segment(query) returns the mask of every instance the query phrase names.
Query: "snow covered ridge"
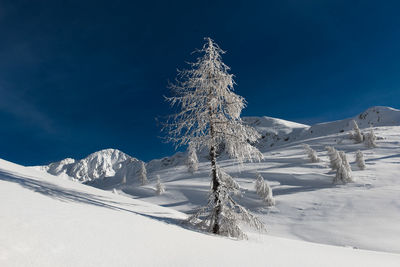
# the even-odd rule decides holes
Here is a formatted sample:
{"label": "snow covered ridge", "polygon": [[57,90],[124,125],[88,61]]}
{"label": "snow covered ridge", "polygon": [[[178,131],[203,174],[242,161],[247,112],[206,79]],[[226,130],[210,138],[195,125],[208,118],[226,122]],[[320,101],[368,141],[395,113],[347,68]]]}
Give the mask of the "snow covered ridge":
{"label": "snow covered ridge", "polygon": [[355,120],[360,128],[364,128],[386,126],[400,126],[400,110],[395,109],[390,107],[379,106],[375,106],[367,109],[367,110],[352,118],[336,121],[317,124],[312,126],[307,130],[311,134],[317,134],[321,135],[330,134],[351,130],[353,126],[352,120]]}
{"label": "snow covered ridge", "polygon": [[400,110],[389,107],[380,106],[376,106],[370,108],[354,117],[336,121],[315,124],[311,126],[269,117],[245,117],[243,120],[255,128],[262,136],[258,146],[262,151],[267,151],[269,148],[289,143],[295,141],[306,140],[312,138],[341,133],[347,131],[352,130],[353,126],[352,120],[357,122],[358,126],[362,129],[371,127],[392,126],[400,126]]}
{"label": "snow covered ridge", "polygon": [[302,124],[294,122],[276,118],[266,116],[260,117],[256,117],[243,117],[243,121],[249,125],[255,128],[262,134],[268,133],[278,135],[289,134],[300,129],[306,129],[310,127],[309,125]]}
{"label": "snow covered ridge", "polygon": [[126,154],[116,149],[105,149],[91,154],[85,158],[80,160],[76,160],[69,158],[62,160],[58,162],[52,163],[47,166],[42,166],[41,169],[44,170],[53,175],[60,176],[66,175],[75,179],[81,182],[89,182],[98,179],[102,179],[110,177],[113,177],[117,180],[122,180],[125,176],[127,180],[134,178],[141,166],[141,161]]}

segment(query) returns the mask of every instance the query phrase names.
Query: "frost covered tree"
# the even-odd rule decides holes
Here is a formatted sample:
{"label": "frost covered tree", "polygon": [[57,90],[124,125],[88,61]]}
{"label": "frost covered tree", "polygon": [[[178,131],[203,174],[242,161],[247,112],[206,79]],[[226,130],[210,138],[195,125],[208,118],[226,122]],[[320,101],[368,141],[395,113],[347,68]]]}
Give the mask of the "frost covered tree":
{"label": "frost covered tree", "polygon": [[362,143],[364,139],[364,137],[360,130],[356,121],[354,120],[352,120],[353,125],[353,129],[354,131],[351,136],[352,138],[353,139],[354,139],[356,143]]}
{"label": "frost covered tree", "polygon": [[187,161],[188,171],[193,174],[195,172],[198,170],[198,159],[195,146],[190,143],[189,142],[188,151],[188,156]]}
{"label": "frost covered tree", "polygon": [[340,151],[339,150],[340,159],[341,157],[342,164],[349,174],[351,174],[351,167],[347,159],[347,157],[345,153],[346,152]]}
{"label": "frost covered tree", "polygon": [[333,180],[333,183],[344,183],[353,182],[352,173],[352,171],[347,159],[347,157],[343,151],[338,151],[333,147],[327,146],[326,148],[328,151],[328,155],[330,159],[330,165],[332,169],[332,170],[336,170],[336,174]]}
{"label": "frost covered tree", "polygon": [[338,169],[337,170],[336,175],[333,182],[335,183],[339,183],[340,182],[344,184],[348,183],[349,182],[353,182],[352,173],[351,168],[347,160],[347,158],[344,152],[342,151],[339,152],[341,163]]}
{"label": "frost covered tree", "polygon": [[165,191],[165,187],[163,183],[161,182],[160,175],[157,175],[156,190],[156,194],[159,195],[163,194]]}
{"label": "frost covered tree", "polygon": [[328,146],[327,145],[326,149],[328,152],[328,156],[330,160],[330,166],[332,170],[338,170],[341,164],[341,159],[339,153],[334,147]]}
{"label": "frost covered tree", "polygon": [[175,96],[166,98],[172,106],[176,106],[179,111],[170,118],[165,128],[169,134],[168,140],[177,146],[186,145],[190,143],[197,149],[208,149],[209,153],[211,177],[211,191],[209,197],[208,204],[193,216],[189,220],[213,233],[233,237],[243,237],[244,235],[239,226],[239,221],[242,220],[259,229],[263,229],[263,224],[232,198],[235,190],[235,184],[230,176],[219,168],[217,162],[217,148],[223,143],[228,155],[241,163],[247,160],[262,160],[262,154],[251,144],[256,142],[261,137],[256,130],[242,122],[240,115],[246,103],[244,99],[233,92],[234,81],[232,74],[227,72],[231,69],[222,62],[221,56],[224,52],[211,38],[205,38],[206,42],[202,49],[196,51],[201,54],[195,63],[190,63],[191,69],[179,71],[177,80],[170,86]]}
{"label": "frost covered tree", "polygon": [[260,173],[257,173],[256,176],[256,180],[255,187],[257,195],[260,197],[267,206],[274,206],[275,204],[275,200],[273,197],[272,190],[269,185],[264,179]]}
{"label": "frost covered tree", "polygon": [[359,149],[356,153],[356,160],[357,166],[360,168],[358,169],[364,170],[366,167],[363,154]]}
{"label": "frost covered tree", "polygon": [[139,172],[139,179],[141,183],[141,185],[143,185],[147,184],[147,172],[146,167],[144,162],[141,162],[141,166]]}
{"label": "frost covered tree", "polygon": [[377,147],[376,142],[375,143],[376,139],[377,139],[375,134],[372,128],[371,129],[369,133],[365,135],[365,141],[364,139],[365,145],[369,148],[373,148]]}
{"label": "frost covered tree", "polygon": [[303,146],[308,156],[308,157],[311,161],[313,163],[319,162],[320,160],[317,155],[316,151],[313,149],[307,144],[303,144]]}

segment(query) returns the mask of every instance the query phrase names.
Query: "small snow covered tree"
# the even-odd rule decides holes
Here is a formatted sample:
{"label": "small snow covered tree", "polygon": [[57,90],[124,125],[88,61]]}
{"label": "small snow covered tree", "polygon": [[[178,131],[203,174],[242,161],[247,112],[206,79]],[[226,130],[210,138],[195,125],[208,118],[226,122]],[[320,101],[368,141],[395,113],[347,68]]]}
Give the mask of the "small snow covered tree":
{"label": "small snow covered tree", "polygon": [[330,159],[330,165],[332,169],[332,170],[336,170],[336,174],[333,181],[335,184],[340,182],[343,183],[353,182],[351,168],[349,164],[346,156],[344,152],[342,151],[338,151],[333,147],[327,146],[326,148],[328,151],[328,155]]}
{"label": "small snow covered tree", "polygon": [[376,140],[377,139],[375,134],[372,128],[371,129],[369,133],[365,135],[365,141],[364,139],[365,145],[369,148],[376,148],[377,146],[375,142]]}
{"label": "small snow covered tree", "polygon": [[139,172],[139,179],[141,183],[141,185],[143,185],[147,184],[147,172],[146,167],[144,162],[141,162],[141,166]]}
{"label": "small snow covered tree", "polygon": [[345,168],[347,172],[351,175],[351,167],[347,159],[347,158],[346,154],[342,151],[339,152],[339,153],[342,163],[342,164]]}
{"label": "small snow covered tree", "polygon": [[315,163],[320,161],[320,160],[317,155],[316,151],[313,149],[307,144],[303,144],[303,146],[308,156],[312,163]]}
{"label": "small snow covered tree", "polygon": [[356,160],[357,166],[360,168],[358,169],[364,170],[366,167],[363,154],[359,149],[356,153]]}
{"label": "small snow covered tree", "polygon": [[260,173],[257,173],[256,176],[256,185],[255,183],[256,192],[263,201],[267,206],[274,206],[275,204],[275,200],[273,197],[272,190],[269,185],[264,179]]}
{"label": "small snow covered tree", "polygon": [[188,151],[188,156],[187,161],[188,171],[193,174],[195,172],[198,170],[198,159],[195,146],[190,143],[189,142]]}
{"label": "small snow covered tree", "polygon": [[166,99],[173,105],[178,107],[179,112],[172,116],[164,129],[169,132],[169,141],[175,143],[176,147],[190,143],[197,149],[205,148],[209,150],[209,157],[211,165],[211,190],[208,205],[191,217],[190,222],[202,222],[198,225],[205,227],[212,233],[234,237],[243,237],[244,233],[240,229],[238,221],[243,220],[262,231],[264,225],[232,198],[234,192],[233,179],[219,168],[217,164],[217,148],[224,143],[226,151],[231,158],[235,158],[240,164],[246,160],[262,160],[262,154],[251,144],[256,142],[260,137],[259,133],[251,127],[243,123],[240,117],[241,112],[245,105],[245,99],[233,92],[234,81],[232,74],[228,73],[230,68],[222,62],[221,54],[225,53],[211,38],[205,38],[206,42],[202,49],[197,51],[203,54],[193,63],[189,63],[192,69],[180,71],[175,83],[171,87],[175,95]]}
{"label": "small snow covered tree", "polygon": [[364,139],[364,137],[360,130],[356,121],[352,119],[353,125],[354,134],[353,132],[352,135],[351,135],[353,139],[354,139],[356,143],[362,143]]}
{"label": "small snow covered tree", "polygon": [[341,159],[339,153],[334,147],[328,146],[327,145],[326,149],[328,152],[328,156],[330,160],[330,166],[332,170],[338,170],[341,164]]}
{"label": "small snow covered tree", "polygon": [[163,194],[165,191],[165,187],[163,183],[161,183],[160,176],[161,175],[157,175],[156,191],[156,194],[159,195]]}

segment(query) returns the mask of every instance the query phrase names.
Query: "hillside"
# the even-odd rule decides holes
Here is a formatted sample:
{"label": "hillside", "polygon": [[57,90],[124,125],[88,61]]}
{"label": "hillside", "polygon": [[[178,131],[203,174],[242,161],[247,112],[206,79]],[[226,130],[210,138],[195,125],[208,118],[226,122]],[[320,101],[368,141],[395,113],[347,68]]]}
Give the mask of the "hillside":
{"label": "hillside", "polygon": [[365,129],[371,127],[394,126],[400,126],[400,110],[394,109],[389,107],[377,106],[376,107],[372,107],[351,118],[336,121],[320,123],[310,126],[289,122],[274,118],[265,117],[256,119],[259,121],[265,121],[262,123],[254,123],[252,119],[250,124],[257,129],[262,136],[258,146],[263,151],[269,151],[273,146],[287,145],[288,143],[297,142],[318,137],[341,133],[347,131],[352,130],[353,126],[352,121],[355,120],[360,128],[361,129]]}
{"label": "hillside", "polygon": [[180,212],[91,187],[65,179],[55,177],[33,169],[20,166],[0,159],[0,257],[1,266],[134,266],[256,266],[342,266],[398,266],[400,255],[383,253],[315,244],[264,235],[251,234],[248,241],[237,241],[196,232],[185,228],[179,223],[187,216]]}
{"label": "hillside", "polygon": [[[400,253],[400,232],[398,225],[400,218],[400,200],[398,196],[400,189],[399,171],[400,139],[400,127],[391,125],[400,125],[399,110],[383,107],[374,107],[352,118],[339,121],[314,125],[310,127],[268,117],[248,120],[261,132],[279,133],[276,146],[265,146],[263,150],[265,158],[261,163],[248,163],[239,168],[232,160],[220,158],[220,164],[236,177],[241,187],[242,195],[239,201],[254,212],[267,224],[270,235],[333,245],[355,247],[365,249]],[[121,185],[119,179],[108,178],[104,180],[98,179],[91,185],[108,190],[115,190],[122,194],[186,213],[191,213],[206,202],[209,186],[209,164],[204,156],[199,157],[202,161],[198,172],[193,175],[189,174],[184,164],[186,158],[185,153],[178,153],[172,157],[150,161],[147,165],[149,184],[142,187],[136,177],[132,176],[125,185]],[[352,166],[355,183],[344,185],[333,185],[332,180],[335,174],[330,170],[325,145],[330,145],[346,152]],[[380,124],[374,128],[379,138],[378,148],[368,149],[362,144],[354,144],[348,137],[352,119],[358,120],[360,127],[364,132],[371,123]],[[273,188],[277,203],[274,208],[265,208],[255,193],[254,185],[255,174],[258,170]],[[309,163],[302,146],[305,142],[316,150],[322,161],[318,163]],[[365,171],[359,170],[354,162],[355,152],[360,149],[364,154],[367,166]],[[163,196],[156,196],[154,191],[156,175],[160,175],[162,182],[166,185],[167,191]],[[286,142],[285,137],[291,137]]]}

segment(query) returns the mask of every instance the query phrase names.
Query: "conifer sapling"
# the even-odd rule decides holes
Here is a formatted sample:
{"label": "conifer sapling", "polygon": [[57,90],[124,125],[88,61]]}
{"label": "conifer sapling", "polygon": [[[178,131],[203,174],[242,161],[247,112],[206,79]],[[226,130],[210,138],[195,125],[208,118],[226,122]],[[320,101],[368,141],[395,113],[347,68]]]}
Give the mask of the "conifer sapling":
{"label": "conifer sapling", "polygon": [[188,156],[187,161],[188,171],[193,174],[195,172],[198,170],[198,159],[195,146],[190,143],[189,142],[188,151]]}
{"label": "conifer sapling", "polygon": [[364,159],[364,155],[363,154],[359,149],[356,153],[356,160],[357,166],[358,166],[360,170],[364,170],[366,167]]}
{"label": "conifer sapling", "polygon": [[147,184],[147,172],[146,167],[144,162],[141,162],[141,166],[139,172],[139,180],[141,183],[141,185],[143,185]]}
{"label": "conifer sapling", "polygon": [[328,155],[330,159],[330,165],[332,169],[332,170],[336,170],[336,174],[333,180],[333,183],[337,184],[338,183],[342,183],[344,184],[349,182],[353,182],[351,166],[348,162],[347,157],[343,151],[338,151],[333,147],[327,146],[326,148],[328,151]]}
{"label": "conifer sapling", "polygon": [[165,187],[163,183],[161,183],[160,175],[157,175],[156,190],[156,194],[158,195],[162,195],[165,191]]}
{"label": "conifer sapling", "polygon": [[371,129],[370,131],[367,135],[366,133],[365,139],[364,141],[366,146],[369,148],[376,148],[377,146],[376,141],[375,143],[376,139],[377,139],[375,134],[372,128]]}
{"label": "conifer sapling", "polygon": [[353,124],[353,127],[354,133],[352,133],[352,136],[356,143],[362,143],[364,139],[364,137],[360,130],[356,121],[354,120],[352,120]]}
{"label": "conifer sapling", "polygon": [[275,204],[275,200],[273,197],[272,190],[268,183],[266,182],[260,173],[257,173],[256,176],[256,181],[255,186],[257,195],[260,197],[267,206],[274,206]]}
{"label": "conifer sapling", "polygon": [[316,151],[313,149],[307,144],[303,144],[303,146],[308,156],[308,157],[311,161],[313,163],[319,162],[320,160],[317,155]]}

